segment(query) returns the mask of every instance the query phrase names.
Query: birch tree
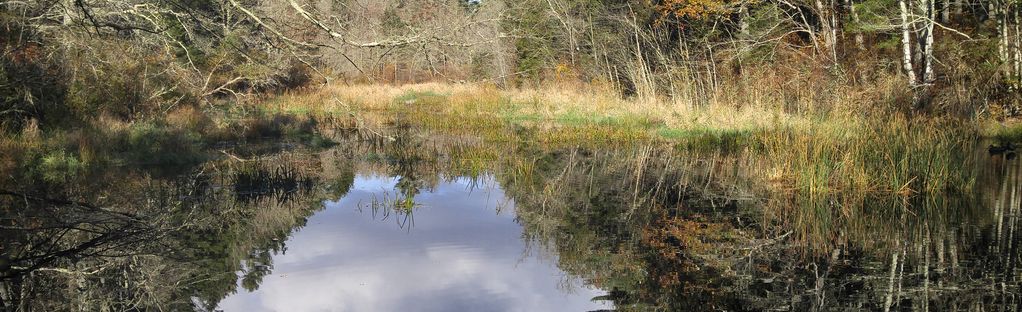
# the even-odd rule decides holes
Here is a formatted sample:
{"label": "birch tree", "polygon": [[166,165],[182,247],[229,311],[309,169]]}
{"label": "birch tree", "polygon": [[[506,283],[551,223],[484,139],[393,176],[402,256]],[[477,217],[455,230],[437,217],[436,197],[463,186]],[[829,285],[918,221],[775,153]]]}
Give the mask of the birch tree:
{"label": "birch tree", "polygon": [[998,55],[1000,59],[1001,69],[1007,81],[1012,88],[1018,88],[1022,83],[1022,49],[1022,35],[1020,35],[1020,2],[1017,0],[1011,0],[1007,1],[992,2],[995,6],[994,14],[997,21],[998,41]]}
{"label": "birch tree", "polygon": [[917,82],[915,74],[912,44],[913,20],[910,16],[908,0],[899,0],[900,15],[901,21],[902,64],[903,68],[908,80],[910,86],[915,86]]}
{"label": "birch tree", "polygon": [[934,0],[899,0],[900,25],[902,52],[902,66],[911,87],[915,88],[931,84],[935,81],[934,66],[934,41],[935,11]]}

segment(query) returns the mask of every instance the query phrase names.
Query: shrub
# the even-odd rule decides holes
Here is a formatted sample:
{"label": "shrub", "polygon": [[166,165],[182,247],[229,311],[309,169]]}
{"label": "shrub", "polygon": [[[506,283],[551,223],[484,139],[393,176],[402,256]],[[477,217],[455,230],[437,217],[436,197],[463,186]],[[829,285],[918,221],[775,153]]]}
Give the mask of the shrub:
{"label": "shrub", "polygon": [[69,154],[62,150],[50,152],[43,157],[38,167],[38,171],[42,179],[47,182],[54,183],[63,183],[71,181],[82,174],[86,168],[86,164],[73,155]]}

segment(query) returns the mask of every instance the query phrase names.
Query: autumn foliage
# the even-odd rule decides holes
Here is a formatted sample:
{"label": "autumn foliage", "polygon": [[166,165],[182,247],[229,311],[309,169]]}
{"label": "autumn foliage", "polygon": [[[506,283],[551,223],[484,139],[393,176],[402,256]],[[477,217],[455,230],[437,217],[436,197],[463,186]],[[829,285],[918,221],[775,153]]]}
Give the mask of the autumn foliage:
{"label": "autumn foliage", "polygon": [[730,10],[726,0],[661,0],[655,2],[655,9],[660,17],[658,23],[664,23],[667,21],[679,22],[679,25],[683,27],[686,21],[699,20],[707,19],[714,16],[725,14]]}

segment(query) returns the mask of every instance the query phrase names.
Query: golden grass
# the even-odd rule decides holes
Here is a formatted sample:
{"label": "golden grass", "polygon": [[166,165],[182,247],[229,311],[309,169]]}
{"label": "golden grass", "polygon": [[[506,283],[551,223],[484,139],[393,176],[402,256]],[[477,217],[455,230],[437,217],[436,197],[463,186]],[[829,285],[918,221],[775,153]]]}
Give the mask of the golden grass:
{"label": "golden grass", "polygon": [[967,164],[963,150],[970,150],[976,139],[976,128],[964,122],[936,117],[910,118],[896,110],[900,79],[887,76],[871,86],[858,87],[843,86],[825,90],[805,78],[788,82],[766,74],[760,79],[717,89],[708,100],[696,104],[684,96],[644,96],[622,97],[618,91],[603,84],[559,82],[536,88],[500,89],[492,85],[433,83],[405,85],[335,84],[305,93],[288,94],[263,104],[266,110],[318,115],[343,116],[357,120],[356,126],[382,132],[394,125],[410,125],[449,135],[473,135],[488,141],[530,140],[548,147],[593,144],[600,146],[665,141],[678,146],[710,151],[752,152],[767,157],[760,171],[763,180],[782,193],[796,193],[812,202],[860,201],[863,193],[880,193],[903,196],[921,193],[937,193],[951,189],[966,190],[971,182],[961,168]]}
{"label": "golden grass", "polygon": [[810,122],[807,118],[787,113],[778,107],[767,107],[755,105],[736,105],[730,101],[701,106],[674,102],[670,99],[624,98],[616,91],[609,88],[582,84],[553,84],[540,88],[516,89],[499,89],[492,85],[478,84],[423,83],[408,85],[333,84],[310,92],[285,95],[261,105],[270,111],[356,117],[367,127],[383,127],[396,118],[396,112],[413,110],[436,118],[445,116],[458,118],[472,117],[462,122],[476,122],[487,119],[501,119],[533,124],[542,129],[555,128],[558,124],[617,123],[640,123],[649,128],[696,129],[705,128],[738,130],[771,129]]}

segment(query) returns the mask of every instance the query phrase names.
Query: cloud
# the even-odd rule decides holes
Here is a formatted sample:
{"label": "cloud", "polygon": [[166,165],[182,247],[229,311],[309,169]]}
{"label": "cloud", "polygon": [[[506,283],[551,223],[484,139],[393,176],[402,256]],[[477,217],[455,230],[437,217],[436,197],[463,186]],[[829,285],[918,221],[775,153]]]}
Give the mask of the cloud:
{"label": "cloud", "polygon": [[327,203],[327,208],[310,219],[309,225],[289,239],[287,255],[275,255],[273,274],[264,278],[262,286],[255,293],[242,292],[225,299],[219,308],[229,311],[581,311],[610,308],[589,300],[606,292],[586,287],[564,288],[565,274],[552,264],[552,257],[523,256],[522,228],[513,221],[513,210],[505,208],[499,216],[496,211],[497,202],[507,202],[499,188],[494,188],[492,179],[484,180],[484,188],[471,190],[467,179],[439,185],[434,192],[422,192],[415,201],[424,205],[413,213],[414,227],[400,228],[395,219],[401,217],[392,214],[385,219],[365,211],[359,212],[356,205],[371,201],[373,194],[392,189],[396,179],[359,176],[351,194],[337,202]]}

